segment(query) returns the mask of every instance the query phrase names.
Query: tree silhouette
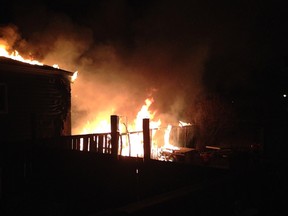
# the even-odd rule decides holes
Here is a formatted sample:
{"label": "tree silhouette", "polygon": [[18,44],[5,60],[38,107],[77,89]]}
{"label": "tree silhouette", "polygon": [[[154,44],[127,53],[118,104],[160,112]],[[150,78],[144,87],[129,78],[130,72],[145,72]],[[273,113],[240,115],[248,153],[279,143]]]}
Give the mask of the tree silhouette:
{"label": "tree silhouette", "polygon": [[205,95],[200,97],[196,103],[196,111],[194,114],[194,121],[197,129],[196,136],[197,136],[196,149],[202,150],[208,145],[219,146],[221,140],[225,138],[229,132],[233,128],[234,124],[235,115],[233,107],[233,101],[229,101],[226,99],[216,94]]}

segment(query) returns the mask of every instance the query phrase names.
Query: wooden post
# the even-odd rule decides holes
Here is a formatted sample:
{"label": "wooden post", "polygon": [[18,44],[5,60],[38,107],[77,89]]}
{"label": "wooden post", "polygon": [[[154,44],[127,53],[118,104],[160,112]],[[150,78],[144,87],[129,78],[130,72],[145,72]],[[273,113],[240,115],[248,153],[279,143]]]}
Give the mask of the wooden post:
{"label": "wooden post", "polygon": [[87,135],[82,138],[83,142],[83,151],[88,151],[88,136]]}
{"label": "wooden post", "polygon": [[107,143],[105,142],[107,141],[103,142],[103,136],[104,135],[100,134],[98,136],[98,145],[97,152],[99,153],[103,153],[104,143]]}
{"label": "wooden post", "polygon": [[113,157],[117,158],[118,156],[118,149],[119,133],[119,117],[116,115],[111,115],[110,119],[111,127],[111,152],[113,156]]}
{"label": "wooden post", "polygon": [[144,152],[144,161],[146,161],[150,160],[151,149],[150,138],[150,134],[149,119],[143,119],[143,140],[144,146],[143,144]]}

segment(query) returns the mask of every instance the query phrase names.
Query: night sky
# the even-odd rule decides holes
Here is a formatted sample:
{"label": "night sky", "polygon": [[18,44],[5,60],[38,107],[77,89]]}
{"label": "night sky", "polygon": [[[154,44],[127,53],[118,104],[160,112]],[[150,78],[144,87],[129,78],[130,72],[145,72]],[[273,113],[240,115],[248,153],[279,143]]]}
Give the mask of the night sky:
{"label": "night sky", "polygon": [[[212,92],[222,94],[235,101],[239,100],[250,101],[256,98],[263,107],[269,100],[287,93],[287,55],[286,10],[282,1],[196,1],[150,0],[144,1],[114,0],[79,1],[40,1],[36,2],[22,1],[15,3],[11,1],[1,2],[1,37],[8,38],[11,47],[48,64],[58,63],[61,68],[71,71],[79,70],[80,77],[78,83],[73,86],[75,95],[79,95],[74,104],[82,104],[77,107],[78,113],[87,114],[90,108],[102,110],[103,101],[109,112],[137,109],[147,97],[154,96],[157,108],[168,117],[171,113],[181,113],[186,109],[193,109],[194,100],[201,94]],[[85,106],[84,95],[90,102],[90,107]],[[97,102],[94,107],[90,101]]]}

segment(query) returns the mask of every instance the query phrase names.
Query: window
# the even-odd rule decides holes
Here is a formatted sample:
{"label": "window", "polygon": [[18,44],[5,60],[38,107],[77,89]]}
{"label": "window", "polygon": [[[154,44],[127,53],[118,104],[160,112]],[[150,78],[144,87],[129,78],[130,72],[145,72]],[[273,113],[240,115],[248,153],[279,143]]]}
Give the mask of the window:
{"label": "window", "polygon": [[3,83],[0,83],[0,113],[7,113],[7,85]]}

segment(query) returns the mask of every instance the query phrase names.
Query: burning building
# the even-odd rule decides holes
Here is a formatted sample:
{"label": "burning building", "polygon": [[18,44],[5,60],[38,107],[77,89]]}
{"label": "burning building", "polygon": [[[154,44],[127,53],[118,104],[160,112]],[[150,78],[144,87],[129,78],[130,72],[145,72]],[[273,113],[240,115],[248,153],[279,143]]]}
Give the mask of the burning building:
{"label": "burning building", "polygon": [[[77,73],[74,73],[50,66],[44,65],[37,61],[22,59],[20,55],[4,56],[0,59],[1,68],[0,72],[1,100],[1,114],[2,122],[1,127],[2,139],[7,143],[17,143],[25,141],[67,136],[69,140],[67,148],[71,150],[92,151],[94,140],[98,149],[102,149],[100,139],[92,138],[89,136],[98,137],[97,133],[110,133],[110,125],[107,121],[105,125],[98,123],[99,119],[83,127],[82,131],[75,134],[72,133],[71,112],[71,88],[70,84]],[[121,117],[119,123],[119,155],[134,157],[144,157],[143,140],[142,120],[146,118],[150,118],[149,126],[151,130],[151,157],[154,159],[171,160],[166,156],[167,152],[165,150],[165,156],[161,155],[163,149],[173,149],[172,155],[176,150],[179,154],[179,147],[192,148],[189,144],[194,133],[191,134],[191,125],[185,125],[173,126],[169,124],[167,128],[161,125],[161,119],[155,120],[155,113],[150,110],[150,105],[154,102],[153,98],[147,98],[144,103],[133,122],[128,122]],[[103,140],[103,146],[110,146],[108,138]],[[16,138],[13,134],[17,134]]]}
{"label": "burning building", "polygon": [[9,200],[12,195],[21,189],[28,175],[32,172],[32,167],[36,165],[32,161],[36,155],[33,154],[35,150],[34,145],[38,139],[57,137],[65,135],[71,135],[71,100],[70,83],[74,73],[59,69],[50,66],[28,63],[2,56],[0,58],[0,155],[0,200],[4,199]]}
{"label": "burning building", "polygon": [[[79,100],[76,87],[72,97],[70,84],[76,73],[72,73],[55,67],[45,65],[29,57],[24,59],[16,50],[11,52],[12,46],[8,46],[7,42],[3,41],[0,47],[1,64],[0,75],[1,99],[0,103],[1,119],[1,136],[5,143],[20,143],[24,140],[42,140],[47,138],[63,137],[68,140],[67,148],[71,150],[92,151],[96,145],[98,150],[103,153],[108,153],[101,148],[107,146],[106,150],[110,152],[109,147],[110,125],[107,120],[110,114],[121,114],[119,120],[119,155],[133,157],[144,157],[143,146],[143,136],[142,119],[150,119],[149,126],[151,130],[151,156],[154,160],[159,158],[159,153],[163,149],[172,149],[173,153],[180,148],[191,148],[191,138],[193,138],[193,125],[179,125],[175,126],[177,121],[169,115],[169,121],[165,115],[156,115],[156,109],[152,111],[150,105],[155,101],[151,95],[146,99],[144,104],[137,113],[131,110],[136,106],[126,108],[128,106],[117,108],[117,101],[109,100],[109,104],[100,109],[90,108],[90,102],[81,99],[90,97],[83,94]],[[85,88],[82,85],[81,92],[84,88],[86,91],[93,89],[87,87],[87,82],[78,79],[76,85],[85,83]],[[105,98],[101,95],[96,96],[102,103]],[[102,139],[98,138],[99,133],[103,135],[103,147],[102,145]],[[63,146],[62,138],[57,145]],[[84,109],[77,109],[80,103]],[[97,85],[93,82],[93,88]],[[70,106],[73,100],[74,106]],[[164,159],[167,160],[166,152]],[[89,104],[89,108],[87,111],[87,104]],[[13,134],[17,134],[16,138]],[[99,85],[103,84],[98,82]]]}
{"label": "burning building", "polygon": [[44,65],[34,65],[4,57],[0,57],[0,122],[1,144],[6,143],[14,143],[26,140],[54,137],[71,134],[71,116],[70,112],[71,106],[71,95],[70,86],[72,74],[74,73]]}

